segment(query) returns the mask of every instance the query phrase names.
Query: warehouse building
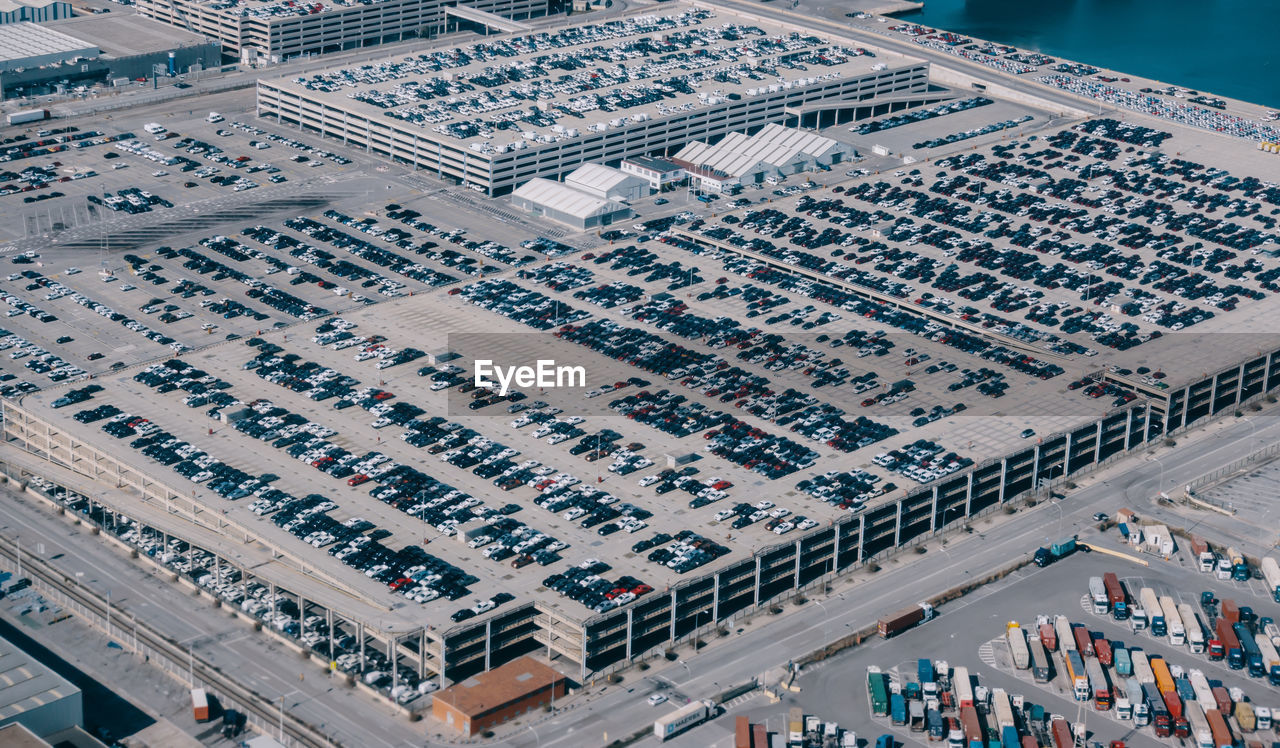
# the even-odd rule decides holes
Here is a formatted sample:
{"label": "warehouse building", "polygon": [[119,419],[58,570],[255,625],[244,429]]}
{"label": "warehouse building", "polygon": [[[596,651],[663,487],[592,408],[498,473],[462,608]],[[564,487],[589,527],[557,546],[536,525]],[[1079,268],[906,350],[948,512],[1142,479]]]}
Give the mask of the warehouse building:
{"label": "warehouse building", "polygon": [[646,197],[649,193],[649,180],[601,164],[587,163],[575,170],[564,178],[564,184],[580,192],[600,198],[628,202]]}
{"label": "warehouse building", "polygon": [[433,717],[465,736],[471,736],[499,725],[523,714],[542,708],[567,694],[567,679],[555,670],[529,656],[522,656],[504,665],[461,681],[434,694],[432,708]]}
{"label": "warehouse building", "polygon": [[17,721],[37,736],[42,738],[81,726],[83,722],[82,692],[75,686],[33,658],[9,640],[0,638],[0,727]]}
{"label": "warehouse building", "polygon": [[72,17],[73,11],[71,4],[60,0],[0,0],[0,25],[25,22],[40,23]]}
{"label": "warehouse building", "polygon": [[670,160],[684,168],[695,188],[711,192],[725,192],[744,185],[760,183],[772,177],[777,180],[796,174],[821,168],[828,168],[845,160],[852,154],[853,149],[834,140],[812,133],[770,124],[751,137],[743,133],[731,133],[714,146],[704,142],[689,143]]}
{"label": "warehouse building", "polygon": [[[693,140],[708,140],[795,118],[793,112],[818,103],[864,109],[878,97],[928,96],[928,63],[879,51],[873,52],[839,39],[821,39],[806,29],[687,6],[664,6],[665,15],[641,15],[568,29],[546,37],[491,37],[483,45],[434,51],[300,77],[259,81],[257,113],[492,195],[504,194],[536,177],[557,178],[588,162],[608,163],[663,152]],[[535,59],[572,55],[580,65],[570,86],[560,80],[564,71],[538,65]],[[611,65],[617,55],[628,55],[627,67]]]}
{"label": "warehouse building", "polygon": [[296,2],[285,0],[137,0],[137,12],[169,25],[219,40],[227,53],[237,55],[245,64],[269,64],[304,55],[314,55],[434,35],[446,29],[452,19],[476,20],[481,17],[466,11],[478,11],[496,16],[488,25],[501,25],[501,19],[528,19],[548,14],[548,0],[468,0],[464,5],[448,0],[326,0],[322,2]]}
{"label": "warehouse building", "polygon": [[536,177],[512,193],[511,200],[513,205],[534,215],[544,217],[579,230],[584,230],[609,225],[632,216],[633,212],[627,205],[612,199],[591,194],[582,191],[569,184]]}
{"label": "warehouse building", "polygon": [[21,23],[0,25],[0,73],[9,74],[17,71],[45,67],[55,67],[98,57],[101,52],[96,46],[45,26],[25,22]]}

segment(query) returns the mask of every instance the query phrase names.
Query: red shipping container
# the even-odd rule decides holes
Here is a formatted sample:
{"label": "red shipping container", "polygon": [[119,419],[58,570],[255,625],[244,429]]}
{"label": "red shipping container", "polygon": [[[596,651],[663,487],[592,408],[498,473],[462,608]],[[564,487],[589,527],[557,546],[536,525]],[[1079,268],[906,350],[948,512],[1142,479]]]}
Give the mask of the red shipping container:
{"label": "red shipping container", "polygon": [[1094,646],[1095,652],[1100,664],[1109,667],[1113,665],[1113,653],[1109,642],[1103,638],[1094,639]]}
{"label": "red shipping container", "polygon": [[1229,623],[1234,624],[1239,622],[1239,612],[1237,604],[1233,600],[1225,599],[1221,603],[1221,617],[1227,620]]}
{"label": "red shipping container", "polygon": [[1042,642],[1048,651],[1053,652],[1057,650],[1057,638],[1055,629],[1053,625],[1049,623],[1039,624],[1039,634]]}
{"label": "red shipping container", "polygon": [[1166,706],[1173,720],[1177,720],[1181,719],[1183,715],[1182,702],[1176,692],[1162,692],[1162,696]]}
{"label": "red shipping container", "polygon": [[1228,691],[1223,687],[1220,686],[1211,688],[1217,705],[1218,711],[1223,714],[1231,714],[1232,710],[1232,703]]}

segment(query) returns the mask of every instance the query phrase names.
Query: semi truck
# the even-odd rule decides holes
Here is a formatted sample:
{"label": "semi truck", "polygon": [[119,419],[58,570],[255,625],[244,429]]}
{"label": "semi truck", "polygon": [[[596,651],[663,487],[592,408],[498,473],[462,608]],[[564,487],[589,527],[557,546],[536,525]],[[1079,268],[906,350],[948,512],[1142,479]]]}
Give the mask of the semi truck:
{"label": "semi truck", "polygon": [[1038,548],[1035,552],[1033,559],[1034,563],[1039,567],[1044,567],[1051,563],[1067,556],[1074,552],[1077,548],[1077,542],[1075,538],[1071,537],[1045,547]]}
{"label": "semi truck", "polygon": [[1248,581],[1250,574],[1250,569],[1243,555],[1239,551],[1234,548],[1228,548],[1226,554],[1227,560],[1229,560],[1231,568],[1231,579],[1238,581]]}
{"label": "semi truck", "polygon": [[1214,748],[1233,748],[1233,741],[1232,734],[1221,712],[1217,709],[1211,709],[1205,708],[1205,717],[1210,728],[1213,740]]}
{"label": "semi truck", "polygon": [[1163,614],[1159,601],[1153,590],[1148,587],[1142,587],[1139,593],[1139,601],[1149,620],[1152,636],[1163,637],[1167,635],[1167,631]]}
{"label": "semi truck", "polygon": [[714,714],[714,704],[708,700],[698,700],[690,703],[654,721],[654,736],[661,742],[691,727],[704,721]]}
{"label": "semi truck", "polygon": [[1110,685],[1103,668],[1097,659],[1089,659],[1086,663],[1086,672],[1093,695],[1095,709],[1099,711],[1106,711],[1111,709],[1113,705],[1113,697]]}
{"label": "semi truck", "polygon": [[1269,682],[1272,686],[1280,686],[1280,655],[1268,636],[1262,632],[1254,635],[1256,647],[1260,653],[1263,667]]}
{"label": "semi truck", "polygon": [[1172,597],[1163,595],[1158,600],[1164,621],[1168,638],[1171,645],[1176,646],[1184,646],[1186,642],[1185,627],[1177,610],[1177,606]]}
{"label": "semi truck", "polygon": [[1051,722],[1050,730],[1054,745],[1054,748],[1074,748],[1075,742],[1074,734],[1069,724],[1064,719],[1058,718]]}
{"label": "semi truck", "polygon": [[1235,623],[1232,628],[1241,647],[1246,670],[1250,677],[1262,678],[1266,673],[1261,652],[1258,647],[1254,636],[1244,623]]}
{"label": "semi truck", "polygon": [[1109,612],[1110,606],[1110,600],[1102,577],[1098,576],[1093,576],[1089,578],[1089,593],[1093,608],[1094,613],[1100,615],[1104,615]]}
{"label": "semi truck", "polygon": [[1197,615],[1190,605],[1183,603],[1177,606],[1177,612],[1185,631],[1186,642],[1193,654],[1202,654],[1205,650],[1205,640],[1204,631]]}
{"label": "semi truck", "polygon": [[1217,560],[1216,556],[1207,542],[1202,537],[1193,534],[1190,539],[1190,545],[1193,556],[1197,559],[1197,563],[1200,571],[1204,573],[1208,573],[1213,571]]}
{"label": "semi truck", "polygon": [[889,695],[887,677],[878,667],[871,666],[868,670],[868,694],[871,705],[872,714],[879,717],[887,716],[889,712]]}
{"label": "semi truck", "polygon": [[804,740],[804,717],[801,707],[793,707],[789,709],[788,722],[788,744],[789,748],[803,748]]}
{"label": "semi truck", "polygon": [[1007,727],[1014,727],[1016,723],[1014,717],[1011,701],[1005,689],[995,688],[991,692],[992,708],[991,713],[994,717],[995,727],[1002,730]]}
{"label": "semi truck", "polygon": [[1010,623],[1007,628],[1006,635],[1015,668],[1021,670],[1028,669],[1031,665],[1031,658],[1026,636],[1022,628],[1017,623]]}
{"label": "semi truck", "polygon": [[1125,592],[1115,573],[1108,572],[1103,575],[1103,582],[1111,609],[1112,615],[1115,620],[1126,620],[1130,615]]}
{"label": "semi truck", "polygon": [[1154,683],[1142,684],[1145,699],[1151,714],[1151,723],[1157,737],[1170,737],[1172,733],[1172,721],[1163,697]]}
{"label": "semi truck", "polygon": [[1134,678],[1142,685],[1151,684],[1155,683],[1154,673],[1144,652],[1137,650],[1131,650],[1130,654],[1132,662]]}
{"label": "semi truck", "polygon": [[1275,602],[1280,603],[1280,564],[1274,557],[1265,557],[1261,560],[1260,567],[1264,581],[1270,594]]}
{"label": "semi truck", "polygon": [[1071,685],[1074,699],[1078,701],[1088,701],[1091,695],[1089,680],[1084,664],[1083,659],[1078,651],[1074,649],[1063,651],[1063,657],[1069,682]]}
{"label": "semi truck", "polygon": [[956,697],[956,705],[962,708],[966,706],[974,707],[974,696],[972,684],[969,673],[966,667],[959,666],[954,669],[952,681]]}
{"label": "semi truck", "polygon": [[1216,703],[1212,690],[1204,673],[1198,669],[1191,669],[1188,673],[1188,679],[1195,694],[1195,700],[1201,704],[1202,708],[1206,709],[1214,707]]}
{"label": "semi truck", "polygon": [[985,748],[984,733],[975,706],[961,706],[959,713],[961,723],[964,731],[965,743],[971,748]]}
{"label": "semi truck", "polygon": [[1054,627],[1059,646],[1062,651],[1076,650],[1077,646],[1070,622],[1065,616],[1057,615],[1054,621]]}
{"label": "semi truck", "polygon": [[1114,665],[1114,653],[1109,641],[1104,638],[1095,638],[1093,642],[1095,654],[1100,664],[1110,667]]}
{"label": "semi truck", "polygon": [[1204,709],[1199,703],[1189,701],[1186,705],[1186,714],[1190,728],[1190,737],[1195,748],[1216,748],[1213,742],[1212,732],[1206,719]]}
{"label": "semi truck", "polygon": [[1051,675],[1051,670],[1045,648],[1040,639],[1033,637],[1029,642],[1029,647],[1031,659],[1031,667],[1033,678],[1037,683],[1045,683],[1049,682]]}
{"label": "semi truck", "polygon": [[1117,646],[1113,648],[1113,655],[1114,665],[1118,675],[1125,677],[1129,677],[1133,675],[1132,660],[1128,648]]}
{"label": "semi truck", "polygon": [[1132,713],[1135,726],[1140,727],[1146,726],[1150,721],[1150,711],[1145,701],[1145,695],[1141,685],[1135,678],[1129,678],[1125,685],[1127,697],[1132,706]]}
{"label": "semi truck", "polygon": [[33,122],[42,121],[50,117],[50,112],[46,109],[30,109],[9,113],[7,116],[8,125],[16,125],[25,124]]}
{"label": "semi truck", "polygon": [[1084,657],[1092,657],[1095,653],[1092,637],[1087,629],[1081,624],[1076,624],[1072,626],[1072,634],[1074,638],[1076,646],[1076,650]]}
{"label": "semi truck", "polygon": [[880,618],[878,622],[878,632],[884,638],[890,638],[921,623],[931,620],[934,614],[933,606],[926,602],[920,602],[914,605],[887,616]]}
{"label": "semi truck", "polygon": [[1056,627],[1053,622],[1044,621],[1038,623],[1037,626],[1039,637],[1045,648],[1050,652],[1055,652],[1057,649],[1057,640]]}
{"label": "semi truck", "polygon": [[207,722],[210,718],[210,712],[208,698],[205,689],[201,688],[193,688],[190,693],[193,710],[193,714],[195,721],[200,723]]}

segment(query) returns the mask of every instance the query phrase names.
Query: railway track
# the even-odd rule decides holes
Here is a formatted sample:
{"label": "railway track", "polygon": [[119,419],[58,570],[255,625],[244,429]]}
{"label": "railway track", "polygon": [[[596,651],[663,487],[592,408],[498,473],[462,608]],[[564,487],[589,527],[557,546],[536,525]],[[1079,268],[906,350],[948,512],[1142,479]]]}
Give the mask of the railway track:
{"label": "railway track", "polygon": [[[340,745],[305,722],[281,709],[277,700],[266,697],[240,684],[217,668],[203,661],[164,635],[152,629],[145,621],[129,621],[136,637],[135,650],[147,650],[150,657],[162,659],[165,670],[174,676],[187,670],[196,682],[218,698],[220,703],[234,705],[249,716],[250,721],[258,726],[264,734],[280,737],[282,731],[286,745],[313,748]],[[10,538],[0,544],[0,556],[31,578],[36,587],[42,586],[88,613],[90,623],[96,626],[98,621],[107,621],[108,609],[105,601],[38,557],[23,552],[19,561],[19,550]]]}

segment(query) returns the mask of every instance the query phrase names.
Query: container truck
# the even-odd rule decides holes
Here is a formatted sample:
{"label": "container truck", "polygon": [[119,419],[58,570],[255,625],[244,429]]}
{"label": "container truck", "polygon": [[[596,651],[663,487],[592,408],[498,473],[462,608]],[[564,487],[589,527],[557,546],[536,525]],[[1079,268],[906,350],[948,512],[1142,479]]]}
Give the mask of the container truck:
{"label": "container truck", "polygon": [[1239,642],[1243,655],[1246,670],[1250,677],[1260,678],[1266,674],[1266,670],[1261,653],[1254,636],[1246,625],[1242,623],[1237,623],[1232,628]]}
{"label": "container truck", "polygon": [[977,710],[971,705],[961,707],[959,713],[962,726],[963,726],[966,745],[971,746],[984,746],[984,733],[978,715]]}
{"label": "container truck", "polygon": [[1202,671],[1198,669],[1193,669],[1188,672],[1188,679],[1195,694],[1195,700],[1199,702],[1204,709],[1213,708],[1217,704],[1211,688],[1206,677]]}
{"label": "container truck", "polygon": [[1202,654],[1205,650],[1205,638],[1203,628],[1197,615],[1190,605],[1184,603],[1177,605],[1178,615],[1185,630],[1186,642],[1193,654]]}
{"label": "container truck", "polygon": [[205,689],[201,688],[193,688],[190,692],[194,718],[196,722],[207,722],[210,718],[210,712],[208,698]]}
{"label": "container truck", "polygon": [[1103,574],[1103,582],[1111,609],[1114,620],[1126,620],[1129,616],[1129,612],[1126,594],[1115,573],[1110,572]]}
{"label": "container truck", "polygon": [[1235,670],[1244,669],[1244,659],[1243,650],[1230,622],[1224,617],[1220,617],[1217,621],[1217,639],[1221,644],[1228,667]]}
{"label": "container truck", "polygon": [[1220,611],[1220,616],[1232,624],[1240,622],[1239,607],[1235,601],[1231,599],[1225,599],[1221,602]]}
{"label": "container truck", "polygon": [[907,718],[907,710],[905,697],[900,693],[892,693],[890,696],[890,713],[891,723],[896,726],[901,726],[906,724]]}
{"label": "container truck", "polygon": [[1186,714],[1190,729],[1190,738],[1192,739],[1194,748],[1214,748],[1212,733],[1205,716],[1203,707],[1195,701],[1186,703]]}
{"label": "container truck", "polygon": [[1256,729],[1259,731],[1273,730],[1273,712],[1271,708],[1260,706],[1254,706],[1254,710],[1256,721]]}
{"label": "container truck", "polygon": [[1132,706],[1134,726],[1142,727],[1150,723],[1150,711],[1145,702],[1145,695],[1141,685],[1135,678],[1128,678],[1125,687],[1128,700]]}
{"label": "container truck", "polygon": [[688,728],[705,721],[714,713],[714,704],[708,700],[699,700],[690,703],[654,721],[654,735],[660,741],[664,741]]}
{"label": "container truck", "polygon": [[1095,652],[1092,638],[1088,630],[1081,624],[1076,624],[1072,626],[1072,634],[1074,638],[1076,646],[1076,650],[1084,657],[1090,657],[1094,656]]}
{"label": "container truck", "polygon": [[1001,748],[1021,748],[1022,744],[1017,731],[1016,727],[1010,726],[1006,726],[1001,729]]}
{"label": "container truck", "polygon": [[1022,670],[1028,669],[1031,665],[1029,649],[1024,631],[1019,625],[1012,623],[1007,628],[1006,635],[1015,668]]}
{"label": "container truck", "polygon": [[1050,728],[1051,735],[1054,743],[1054,748],[1074,748],[1075,743],[1074,734],[1069,725],[1065,720],[1060,718],[1052,720]]}
{"label": "container truck", "polygon": [[1109,641],[1104,638],[1095,638],[1093,642],[1095,654],[1100,664],[1110,667],[1114,665],[1114,653]]}
{"label": "container truck", "polygon": [[1113,657],[1117,674],[1124,677],[1128,677],[1133,675],[1132,663],[1129,650],[1121,646],[1116,646],[1113,651]]}
{"label": "container truck", "polygon": [[1222,714],[1227,715],[1231,714],[1232,700],[1226,688],[1219,686],[1213,686],[1213,691],[1214,701],[1217,708]]}
{"label": "container truck", "polygon": [[1117,681],[1117,694],[1115,709],[1117,718],[1123,720],[1131,720],[1133,717],[1133,710],[1132,703],[1129,699],[1123,681]]}
{"label": "container truck", "polygon": [[1024,735],[1021,739],[1020,748],[1040,748],[1038,741],[1033,737],[1029,735]]}
{"label": "container truck", "polygon": [[1154,656],[1147,659],[1154,677],[1155,685],[1162,694],[1167,693],[1176,693],[1176,685],[1167,664],[1163,658]]}
{"label": "container truck", "polygon": [[940,711],[935,708],[929,708],[926,714],[926,721],[928,729],[928,739],[931,741],[941,741],[945,736],[944,722]]}
{"label": "container truck", "polygon": [[803,748],[804,740],[804,720],[802,711],[800,707],[793,707],[789,709],[788,724],[788,744],[790,748]]}
{"label": "container truck", "polygon": [[1256,728],[1256,720],[1254,710],[1251,704],[1243,702],[1237,702],[1234,706],[1234,716],[1239,727],[1243,733],[1252,733]]}
{"label": "container truck", "polygon": [[1163,697],[1154,683],[1147,683],[1142,686],[1145,699],[1151,714],[1151,723],[1157,737],[1170,737],[1172,733],[1172,722]]}
{"label": "container truck", "polygon": [[1227,548],[1227,556],[1231,563],[1231,578],[1236,581],[1248,581],[1250,577],[1250,569],[1243,555],[1234,548]]}
{"label": "container truck", "polygon": [[1280,655],[1268,636],[1263,633],[1259,633],[1254,636],[1256,647],[1260,653],[1263,667],[1269,682],[1272,686],[1280,686]]}
{"label": "container truck", "polygon": [[1130,654],[1132,662],[1134,677],[1141,684],[1155,684],[1155,679],[1154,674],[1147,657],[1145,653],[1139,650],[1131,650]]}
{"label": "container truck", "polygon": [[1074,699],[1078,701],[1087,701],[1091,696],[1088,676],[1085,669],[1083,659],[1078,651],[1071,649],[1063,652],[1068,681],[1071,685]]}
{"label": "container truck", "polygon": [[1170,644],[1174,646],[1184,646],[1186,642],[1185,628],[1177,609],[1177,606],[1171,596],[1161,596],[1158,601],[1162,612]]}
{"label": "container truck", "polygon": [[10,126],[46,120],[50,117],[50,112],[46,109],[30,109],[10,113],[6,117]]}
{"label": "container truck", "polygon": [[1110,685],[1103,668],[1097,659],[1089,659],[1086,663],[1086,672],[1093,695],[1095,709],[1099,711],[1106,711],[1111,709],[1113,705],[1113,697]]}
{"label": "container truck", "polygon": [[1178,695],[1182,699],[1184,703],[1196,700],[1196,694],[1188,678],[1184,677],[1176,677],[1175,684]]}
{"label": "container truck", "polygon": [[1200,571],[1204,573],[1208,573],[1213,571],[1217,560],[1208,543],[1202,538],[1193,534],[1190,539],[1191,552],[1196,559]]}
{"label": "container truck", "polygon": [[1233,567],[1231,561],[1228,557],[1218,557],[1214,572],[1217,579],[1222,581],[1231,580]]}
{"label": "container truck", "polygon": [[1055,652],[1057,649],[1057,642],[1056,627],[1051,623],[1043,622],[1038,624],[1038,629],[1039,637],[1044,647],[1050,652]]}
{"label": "container truck", "polygon": [[1280,564],[1274,557],[1263,557],[1260,564],[1260,567],[1267,590],[1275,602],[1280,603]]}
{"label": "container truck", "polygon": [[1055,617],[1054,626],[1059,645],[1064,652],[1068,650],[1076,650],[1077,646],[1070,622],[1065,616],[1060,615]]}
{"label": "container truck", "polygon": [[1042,547],[1037,549],[1033,557],[1034,563],[1039,567],[1044,567],[1053,562],[1073,553],[1077,548],[1077,543],[1074,537],[1062,540],[1047,547]]}
{"label": "container truck", "polygon": [[1217,709],[1205,709],[1205,718],[1210,728],[1213,740],[1214,748],[1233,748],[1233,740],[1231,732],[1221,712]]}
{"label": "container truck", "polygon": [[748,717],[744,715],[735,716],[734,748],[752,748],[753,735],[750,722]]}
{"label": "container truck", "polygon": [[914,626],[932,619],[934,612],[932,605],[926,602],[920,602],[914,605],[899,611],[893,614],[879,619],[878,624],[879,634],[886,639],[898,634]]}
{"label": "container truck", "polygon": [[910,731],[915,732],[924,732],[925,728],[925,711],[923,703],[919,701],[911,701],[908,705],[908,718]]}
{"label": "container truck", "polygon": [[954,669],[953,679],[953,686],[956,696],[956,705],[961,708],[965,706],[974,707],[974,701],[973,688],[967,668],[959,666]]}
{"label": "container truck", "polygon": [[1098,576],[1089,577],[1089,593],[1095,614],[1104,615],[1109,612],[1110,606],[1109,597],[1102,577]]}
{"label": "container truck", "polygon": [[872,714],[879,717],[887,716],[889,712],[889,697],[887,676],[877,667],[868,668],[868,692]]}
{"label": "container truck", "polygon": [[917,662],[917,679],[920,684],[934,683],[935,679],[935,673],[932,660],[927,658],[919,658]]}
{"label": "container truck", "polygon": [[1031,668],[1034,681],[1038,683],[1045,683],[1049,682],[1051,675],[1051,670],[1048,657],[1044,646],[1038,638],[1032,638],[1029,642],[1029,647],[1031,659]]}
{"label": "container truck", "polygon": [[1139,600],[1150,621],[1151,634],[1158,637],[1163,637],[1167,635],[1164,617],[1157,597],[1152,589],[1148,587],[1142,587],[1139,593]]}
{"label": "container truck", "polygon": [[1005,689],[995,688],[991,692],[992,708],[991,713],[994,719],[994,726],[1000,729],[1016,726],[1011,701]]}

